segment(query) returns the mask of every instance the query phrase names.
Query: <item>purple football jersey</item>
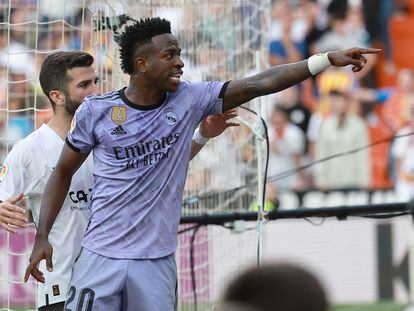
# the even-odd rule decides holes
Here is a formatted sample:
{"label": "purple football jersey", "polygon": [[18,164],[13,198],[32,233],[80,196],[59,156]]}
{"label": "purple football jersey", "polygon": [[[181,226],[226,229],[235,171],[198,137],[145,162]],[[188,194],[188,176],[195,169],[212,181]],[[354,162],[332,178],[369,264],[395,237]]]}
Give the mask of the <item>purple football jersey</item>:
{"label": "purple football jersey", "polygon": [[160,105],[149,107],[138,106],[131,103],[124,94],[125,89],[108,93],[104,95],[87,97],[77,111],[66,143],[73,149],[82,153],[87,153],[93,150],[94,164],[94,183],[90,221],[83,240],[82,246],[98,254],[113,258],[141,259],[162,257],[173,253],[177,246],[177,235],[183,191],[189,162],[193,131],[202,119],[209,115],[222,113],[222,97],[227,84],[222,82],[190,83],[182,82],[176,92],[166,94],[166,98]]}

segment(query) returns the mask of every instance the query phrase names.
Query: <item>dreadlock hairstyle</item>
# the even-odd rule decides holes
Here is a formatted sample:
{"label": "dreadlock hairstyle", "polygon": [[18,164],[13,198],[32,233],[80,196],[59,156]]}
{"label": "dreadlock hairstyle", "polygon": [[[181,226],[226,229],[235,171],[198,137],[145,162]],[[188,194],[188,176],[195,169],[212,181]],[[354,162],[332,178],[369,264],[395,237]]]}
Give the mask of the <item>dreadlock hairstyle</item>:
{"label": "dreadlock hairstyle", "polygon": [[128,74],[132,74],[134,70],[134,53],[137,47],[150,42],[152,37],[162,34],[171,33],[171,26],[169,21],[162,19],[158,17],[142,19],[130,26],[125,27],[125,31],[121,34],[119,43],[120,51],[121,67],[124,73]]}

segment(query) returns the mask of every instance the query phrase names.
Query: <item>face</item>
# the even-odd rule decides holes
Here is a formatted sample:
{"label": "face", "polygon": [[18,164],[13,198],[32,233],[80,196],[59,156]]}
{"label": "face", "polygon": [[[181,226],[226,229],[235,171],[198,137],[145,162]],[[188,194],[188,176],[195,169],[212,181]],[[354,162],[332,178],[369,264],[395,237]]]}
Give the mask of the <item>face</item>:
{"label": "face", "polygon": [[282,112],[275,110],[277,111],[273,111],[271,118],[271,122],[273,126],[276,130],[283,130],[283,129],[288,122],[287,116]]}
{"label": "face", "polygon": [[149,82],[161,91],[168,92],[175,92],[180,84],[180,78],[183,73],[182,68],[185,66],[180,57],[181,50],[179,46],[178,42],[172,34],[163,34],[152,37],[151,52],[147,58],[146,69],[145,75]]}
{"label": "face", "polygon": [[98,79],[94,68],[92,66],[88,67],[75,67],[67,71],[70,78],[67,90],[65,108],[68,113],[73,116],[76,110],[82,102],[85,97],[89,95],[98,93],[98,89],[97,85]]}
{"label": "face", "polygon": [[413,92],[414,90],[414,76],[413,72],[409,69],[401,69],[399,73],[397,78],[397,82],[398,86],[401,90],[402,91],[409,92]]}
{"label": "face", "polygon": [[331,94],[329,97],[329,102],[331,106],[333,112],[337,114],[344,114],[347,112],[348,108],[349,101],[346,97],[341,95]]}

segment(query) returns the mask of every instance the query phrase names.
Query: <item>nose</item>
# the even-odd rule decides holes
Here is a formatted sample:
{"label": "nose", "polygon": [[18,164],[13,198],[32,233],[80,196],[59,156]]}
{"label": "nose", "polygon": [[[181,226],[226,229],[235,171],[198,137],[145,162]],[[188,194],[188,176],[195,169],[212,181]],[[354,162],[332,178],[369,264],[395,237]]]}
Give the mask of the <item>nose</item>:
{"label": "nose", "polygon": [[180,57],[178,57],[176,58],[176,62],[175,66],[179,68],[183,68],[184,66],[184,64]]}

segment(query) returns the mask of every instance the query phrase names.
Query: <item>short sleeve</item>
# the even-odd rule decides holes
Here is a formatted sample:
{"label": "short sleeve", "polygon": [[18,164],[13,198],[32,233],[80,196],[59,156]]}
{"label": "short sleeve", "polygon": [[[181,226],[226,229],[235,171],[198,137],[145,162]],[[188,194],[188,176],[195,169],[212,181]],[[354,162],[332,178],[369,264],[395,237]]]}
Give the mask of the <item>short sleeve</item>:
{"label": "short sleeve", "polygon": [[7,156],[4,162],[1,167],[0,172],[0,201],[3,201],[7,199],[11,196],[15,195],[21,192],[28,193],[30,189],[27,189],[28,181],[27,175],[26,177],[24,172],[27,172],[27,166],[23,158],[22,152],[20,152],[20,149],[17,144],[10,152]]}
{"label": "short sleeve", "polygon": [[195,106],[197,117],[199,123],[203,119],[209,115],[222,113],[223,99],[224,94],[226,89],[229,82],[224,82],[212,81],[214,82],[191,83],[189,90],[196,104]]}
{"label": "short sleeve", "polygon": [[89,153],[95,145],[96,143],[94,131],[95,126],[94,121],[92,110],[90,107],[90,101],[87,98],[79,107],[76,111],[72,121],[71,127],[67,136],[66,141],[69,147],[78,152],[83,153]]}

